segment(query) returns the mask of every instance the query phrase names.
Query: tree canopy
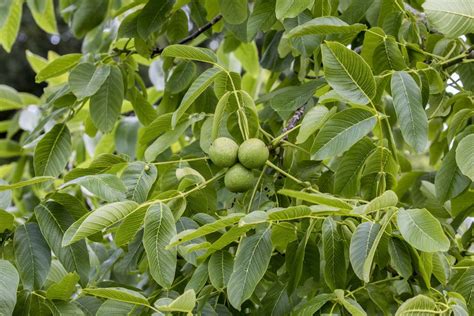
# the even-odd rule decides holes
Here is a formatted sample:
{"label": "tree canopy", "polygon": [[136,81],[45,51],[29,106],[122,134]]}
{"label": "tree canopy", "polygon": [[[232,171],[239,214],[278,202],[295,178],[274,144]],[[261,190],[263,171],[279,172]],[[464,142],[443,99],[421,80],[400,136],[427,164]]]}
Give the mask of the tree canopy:
{"label": "tree canopy", "polygon": [[474,2],[470,0],[7,0],[0,2],[0,46],[9,53],[18,37],[23,10],[29,10],[36,24],[48,35],[58,34],[58,19],[69,26],[70,35],[82,41],[81,51],[61,55],[51,50],[46,57],[31,51],[24,51],[38,83],[47,85],[40,97],[0,84],[0,111],[8,118],[0,122],[0,315],[9,315],[431,315],[474,315],[474,271],[472,214],[474,209]]}

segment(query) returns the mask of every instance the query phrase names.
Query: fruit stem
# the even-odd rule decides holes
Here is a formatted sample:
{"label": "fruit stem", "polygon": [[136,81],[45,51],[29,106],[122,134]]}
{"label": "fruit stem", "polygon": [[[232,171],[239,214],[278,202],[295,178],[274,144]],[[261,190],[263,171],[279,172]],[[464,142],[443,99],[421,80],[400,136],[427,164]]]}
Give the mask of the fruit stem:
{"label": "fruit stem", "polygon": [[288,178],[301,185],[305,187],[307,187],[307,186],[304,182],[300,180],[288,173],[283,170],[271,162],[272,161],[267,160],[266,163],[266,165],[272,168],[278,172],[284,175]]}
{"label": "fruit stem", "polygon": [[152,164],[154,165],[162,165],[178,163],[185,162],[195,161],[206,160],[210,159],[210,158],[206,156],[206,157],[191,158],[187,159],[182,159],[170,161],[158,162]]}

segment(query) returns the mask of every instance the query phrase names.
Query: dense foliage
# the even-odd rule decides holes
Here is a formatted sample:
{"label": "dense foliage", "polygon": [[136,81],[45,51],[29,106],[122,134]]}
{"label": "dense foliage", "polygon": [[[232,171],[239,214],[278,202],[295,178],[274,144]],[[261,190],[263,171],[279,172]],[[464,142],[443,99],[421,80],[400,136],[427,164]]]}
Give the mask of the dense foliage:
{"label": "dense foliage", "polygon": [[0,315],[152,315],[179,314],[220,315],[243,314],[266,315],[474,315],[473,225],[470,217],[474,210],[474,49],[474,2],[468,0],[113,0],[0,0],[0,45],[9,52],[16,39],[23,8],[30,10],[38,26],[48,33],[56,33],[56,12],[68,24],[73,35],[83,40],[81,52],[59,56],[53,52],[46,57],[26,52],[37,81],[48,83],[40,98],[0,85],[0,111],[12,111],[12,118],[0,122],[0,178]]}

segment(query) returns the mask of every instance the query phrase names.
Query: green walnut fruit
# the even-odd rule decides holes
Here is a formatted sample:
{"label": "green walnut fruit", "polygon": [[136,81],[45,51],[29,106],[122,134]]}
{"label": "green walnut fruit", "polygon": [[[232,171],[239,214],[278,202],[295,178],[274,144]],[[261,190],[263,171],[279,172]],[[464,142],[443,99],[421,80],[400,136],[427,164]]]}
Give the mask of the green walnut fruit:
{"label": "green walnut fruit", "polygon": [[240,163],[247,168],[251,169],[255,169],[260,168],[264,166],[269,157],[269,151],[264,142],[259,139],[255,138],[251,138],[243,142],[240,146],[238,150],[238,158]]}
{"label": "green walnut fruit", "polygon": [[253,187],[255,183],[254,178],[252,171],[237,163],[229,169],[226,173],[224,180],[225,186],[229,191],[234,192],[243,192],[247,191]]}
{"label": "green walnut fruit", "polygon": [[221,137],[214,140],[211,145],[209,149],[209,156],[212,162],[216,165],[220,167],[229,167],[235,164],[237,159],[237,155],[239,146],[235,141],[229,138],[225,137]]}

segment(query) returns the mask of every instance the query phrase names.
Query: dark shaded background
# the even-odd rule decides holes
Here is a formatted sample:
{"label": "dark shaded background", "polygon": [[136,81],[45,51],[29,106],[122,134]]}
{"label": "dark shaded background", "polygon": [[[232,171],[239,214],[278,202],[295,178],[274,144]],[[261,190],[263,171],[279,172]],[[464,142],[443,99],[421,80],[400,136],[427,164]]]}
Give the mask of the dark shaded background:
{"label": "dark shaded background", "polygon": [[[28,92],[40,96],[45,85],[35,83],[35,74],[29,65],[26,56],[26,49],[36,54],[46,58],[49,50],[54,51],[61,55],[69,53],[81,51],[81,41],[73,37],[69,31],[67,26],[57,12],[58,6],[56,6],[57,21],[59,34],[54,37],[52,42],[52,36],[43,31],[36,25],[28,8],[25,3],[23,10],[23,14],[19,33],[11,52],[8,54],[0,47],[0,84],[4,84],[12,87],[21,92]],[[58,44],[53,44],[56,40]]]}

